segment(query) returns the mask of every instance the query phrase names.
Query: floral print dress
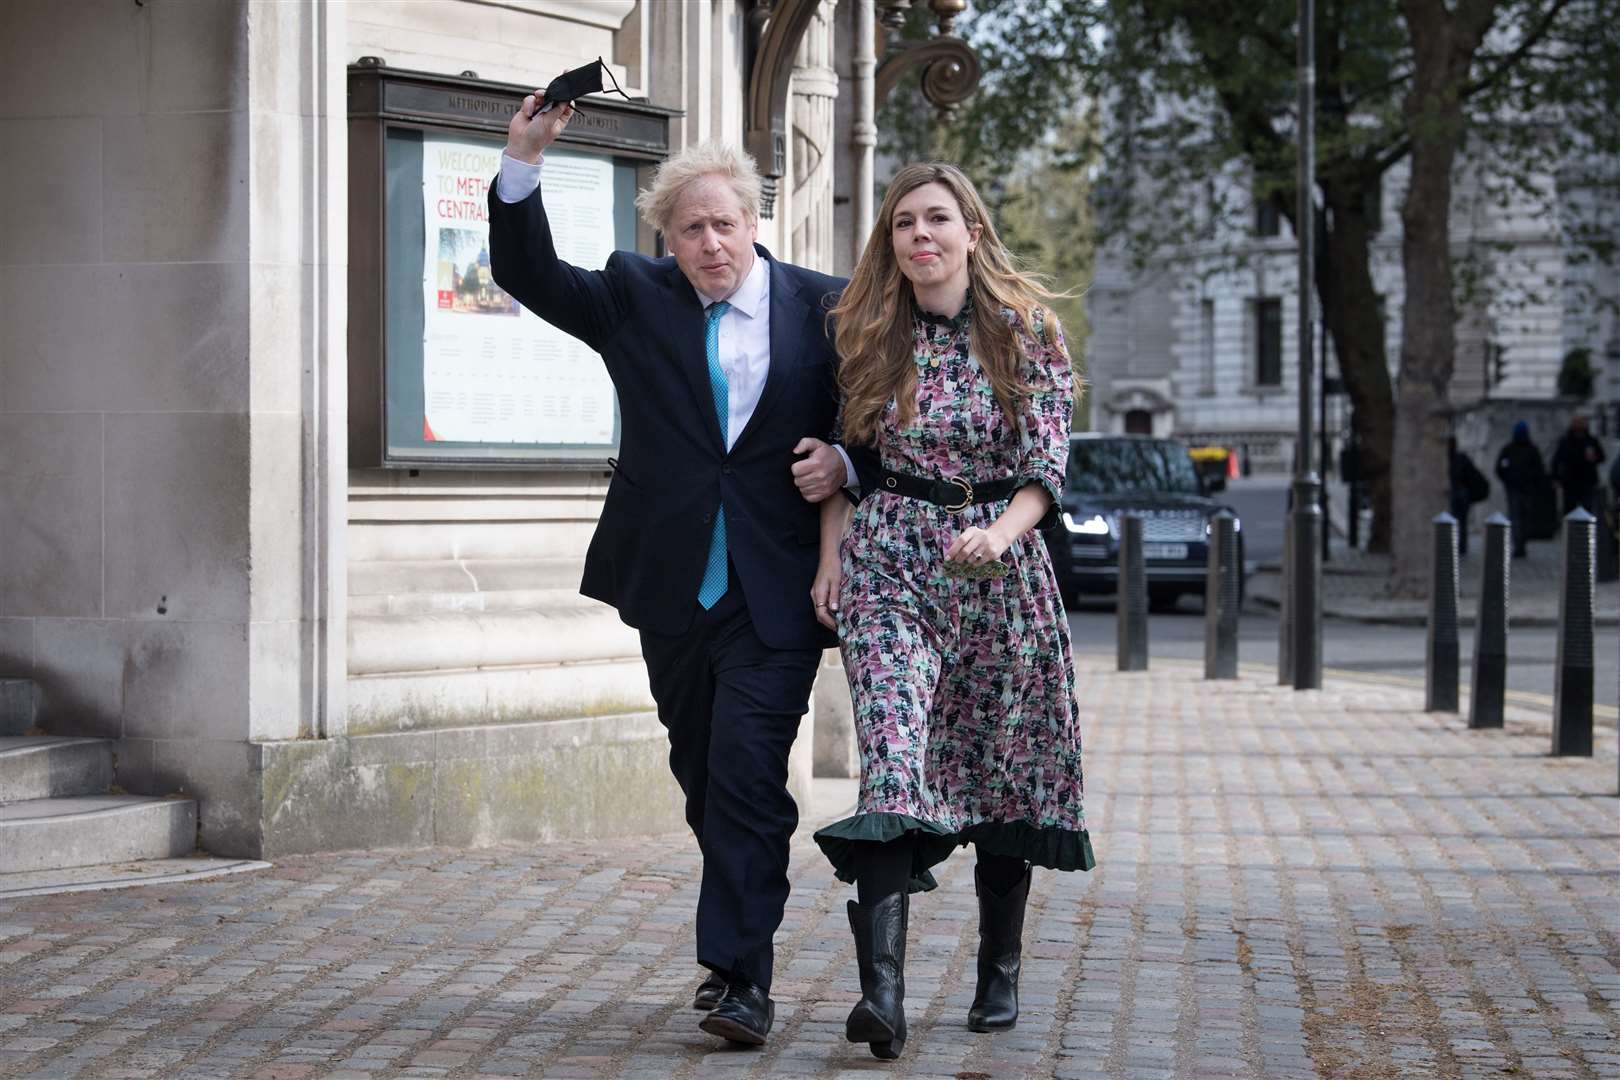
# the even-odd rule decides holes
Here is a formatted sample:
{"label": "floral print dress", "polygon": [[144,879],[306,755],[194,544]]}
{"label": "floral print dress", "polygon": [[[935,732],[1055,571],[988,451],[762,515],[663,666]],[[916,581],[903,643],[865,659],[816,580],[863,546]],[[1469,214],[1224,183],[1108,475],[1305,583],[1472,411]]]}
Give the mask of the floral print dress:
{"label": "floral print dress", "polygon": [[[853,840],[886,841],[910,832],[918,835],[912,890],[933,888],[929,868],[963,844],[1060,870],[1090,869],[1094,863],[1082,807],[1081,738],[1068,624],[1049,555],[1037,530],[1020,537],[1000,558],[1009,569],[1001,576],[966,577],[947,572],[944,552],[964,527],[992,525],[1009,504],[1004,500],[975,504],[959,512],[880,489],[860,501],[841,549],[842,572],[838,625],[861,759],[861,787],[856,814],[819,831],[815,837],[841,880],[854,881]],[[969,353],[971,305],[953,320],[916,312],[917,410],[913,421],[903,427],[892,399],[880,420],[877,446],[883,468],[932,479],[960,476],[973,483],[1013,476],[1047,488],[1057,509],[1067,460],[1073,396],[1072,368],[1060,330],[1024,329],[1012,312],[1003,311],[1024,345],[1023,383],[1032,391],[1021,401],[1017,425],[1009,423],[984,372]]]}

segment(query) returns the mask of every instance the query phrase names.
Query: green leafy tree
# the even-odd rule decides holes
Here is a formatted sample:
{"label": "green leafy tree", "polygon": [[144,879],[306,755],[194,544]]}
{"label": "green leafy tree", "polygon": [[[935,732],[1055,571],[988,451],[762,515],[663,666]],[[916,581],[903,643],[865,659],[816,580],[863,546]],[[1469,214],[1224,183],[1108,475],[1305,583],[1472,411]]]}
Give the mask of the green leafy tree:
{"label": "green leafy tree", "polygon": [[[1083,295],[1094,274],[1096,225],[1089,177],[1097,162],[1096,113],[1077,97],[1056,111],[1027,94],[997,92],[1000,70],[1011,70],[1026,78],[1033,68],[1043,77],[1073,79],[1071,65],[1060,45],[1040,53],[1016,52],[1015,43],[986,38],[975,46],[988,69],[981,91],[966,108],[973,119],[942,124],[915,85],[901,84],[884,104],[880,117],[884,155],[894,166],[917,160],[947,160],[962,167],[985,198],[1002,239],[1022,264],[1062,297],[1052,305],[1061,322],[1077,375],[1084,376],[1089,323]],[[932,34],[926,7],[913,8],[902,40],[920,40]],[[1018,6],[1015,15],[1057,18],[1063,6],[1054,2]],[[1084,395],[1077,402],[1074,423],[1077,430],[1089,427],[1090,400]],[[1006,142],[986,138],[987,128],[1022,135]]]}
{"label": "green leafy tree", "polygon": [[[1052,305],[1061,322],[1077,375],[1085,375],[1085,346],[1090,334],[1083,293],[1093,276],[1095,227],[1089,188],[1081,167],[1069,159],[1074,146],[1083,144],[1087,119],[1072,116],[1060,129],[1054,141],[1041,147],[1005,178],[990,178],[978,186],[991,193],[997,228],[1008,248],[1062,295]],[[1077,429],[1089,427],[1090,395],[1079,398],[1074,421]]]}
{"label": "green leafy tree", "polygon": [[[1437,502],[1428,489],[1445,476],[1441,427],[1453,361],[1457,276],[1449,258],[1450,175],[1462,150],[1491,163],[1488,197],[1548,202],[1549,192],[1538,179],[1568,167],[1572,153],[1591,162],[1620,151],[1614,100],[1620,99],[1620,30],[1599,0],[1360,0],[1318,0],[1317,133],[1316,285],[1324,322],[1355,410],[1375,513],[1372,546],[1390,547],[1397,507],[1422,531]],[[1095,190],[1101,237],[1127,246],[1142,266],[1174,256],[1185,241],[1241,230],[1250,212],[1248,185],[1211,183],[1212,178],[1243,178],[1297,230],[1294,176],[1295,0],[1053,0],[976,0],[961,30],[984,59],[986,90],[957,115],[948,136],[932,135],[971,162],[995,163],[1040,139],[1055,115],[1093,96],[1105,105],[1096,148],[1078,148],[1079,160],[1097,152],[1104,166]],[[1409,163],[1422,221],[1414,222],[1411,196],[1403,210],[1406,299],[1399,387],[1390,377],[1381,305],[1372,274],[1372,245],[1383,178],[1399,163]],[[1427,546],[1404,529],[1396,553],[1399,585],[1416,592],[1426,571]],[[1597,257],[1612,257],[1614,240],[1597,222],[1562,217],[1568,241]],[[1584,177],[1598,202],[1614,197],[1615,176],[1597,171]],[[1391,471],[1402,425],[1400,498]]]}

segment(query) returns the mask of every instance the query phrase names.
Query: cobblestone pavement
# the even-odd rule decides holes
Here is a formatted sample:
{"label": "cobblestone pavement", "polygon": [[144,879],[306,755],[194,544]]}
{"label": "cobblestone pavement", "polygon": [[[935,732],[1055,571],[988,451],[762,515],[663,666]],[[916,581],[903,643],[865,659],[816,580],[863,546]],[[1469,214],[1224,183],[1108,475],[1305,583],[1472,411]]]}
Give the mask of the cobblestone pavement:
{"label": "cobblestone pavement", "polygon": [[965,1029],[977,935],[969,856],[943,866],[941,890],[915,900],[907,982],[912,1038],[902,1061],[883,1064],[842,1039],[842,1020],[857,994],[845,899],[804,830],[793,848],[794,891],[779,941],[776,1029],[763,1051],[732,1050],[696,1030],[691,924],[699,859],[688,837],[472,851],[422,850],[287,858],[268,870],[180,885],[28,898],[0,904],[0,1075],[36,1077],[625,1077],[772,1076],[1103,1077],[1612,1077],[1620,1075],[1620,900],[1613,736],[1602,735],[1596,760],[1550,760],[1546,732],[1520,722],[1501,732],[1466,732],[1455,717],[1427,717],[1414,690],[1348,682],[1298,694],[1252,672],[1236,683],[1204,684],[1196,667],[1161,663],[1150,674],[1115,675],[1100,658],[1082,658],[1090,820],[1100,865],[1090,874],[1037,873],[1027,931],[1022,1020],[1013,1033],[975,1036]]}

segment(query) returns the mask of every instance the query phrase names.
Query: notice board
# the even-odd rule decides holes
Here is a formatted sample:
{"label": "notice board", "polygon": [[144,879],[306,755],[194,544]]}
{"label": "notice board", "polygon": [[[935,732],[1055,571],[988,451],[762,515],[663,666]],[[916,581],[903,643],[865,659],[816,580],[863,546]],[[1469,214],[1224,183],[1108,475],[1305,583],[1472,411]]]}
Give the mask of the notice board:
{"label": "notice board", "polygon": [[[520,306],[493,281],[489,265],[487,199],[499,167],[507,120],[530,88],[401,71],[363,62],[350,68],[350,462],[355,467],[422,468],[601,466],[618,448],[617,400],[600,356]],[[547,210],[561,258],[586,269],[600,269],[615,248],[656,254],[656,237],[635,216],[634,195],[666,153],[669,109],[587,98],[568,131],[545,155],[543,182]]]}

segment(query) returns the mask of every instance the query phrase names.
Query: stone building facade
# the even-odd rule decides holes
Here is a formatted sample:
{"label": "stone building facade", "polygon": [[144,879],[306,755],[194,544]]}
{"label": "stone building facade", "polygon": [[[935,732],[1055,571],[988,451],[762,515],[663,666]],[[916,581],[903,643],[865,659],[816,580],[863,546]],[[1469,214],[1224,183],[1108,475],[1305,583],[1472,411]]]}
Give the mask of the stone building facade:
{"label": "stone building facade", "polygon": [[[1092,329],[1088,350],[1095,427],[1110,431],[1141,431],[1238,448],[1254,471],[1287,473],[1292,466],[1297,418],[1297,256],[1288,222],[1258,209],[1242,229],[1224,228],[1207,242],[1166,248],[1148,270],[1136,269],[1118,247],[1099,251],[1096,278],[1087,296]],[[1538,213],[1526,199],[1501,206],[1485,192],[1489,161],[1471,160],[1459,167],[1452,224],[1455,259],[1492,269],[1472,303],[1461,308],[1452,396],[1464,445],[1477,452],[1495,449],[1505,437],[1500,418],[1521,412],[1554,435],[1576,408],[1596,413],[1606,435],[1620,435],[1620,324],[1614,313],[1620,290],[1614,267],[1582,260],[1565,239],[1565,221]],[[1400,357],[1402,281],[1400,204],[1406,180],[1398,168],[1385,177],[1371,259],[1375,287],[1384,301],[1386,351],[1393,377]],[[1583,179],[1585,168],[1616,168],[1615,162],[1594,162],[1543,178],[1563,216],[1613,214],[1614,208],[1594,205]],[[1592,402],[1559,401],[1557,375],[1568,352],[1589,349],[1599,376]],[[1348,398],[1329,397],[1326,427],[1336,443],[1349,430]],[[1317,370],[1338,377],[1331,345],[1324,349],[1318,320]],[[1241,188],[1244,179],[1230,174],[1219,182]]]}
{"label": "stone building facade", "polygon": [[[371,845],[468,844],[680,828],[681,815],[634,630],[577,593],[581,561],[609,481],[607,468],[350,468],[350,218],[372,212],[350,178],[349,71],[362,57],[391,69],[528,88],[600,55],[629,95],[665,110],[670,151],[714,135],[742,141],[753,120],[748,76],[767,20],[804,4],[742,0],[209,0],[19,0],[0,6],[0,97],[10,215],[0,264],[0,675],[33,679],[41,730],[116,740],[116,785],[129,792],[197,798],[201,846],[218,854],[261,855]],[[866,226],[851,213],[852,187],[870,183],[871,110],[851,105],[870,91],[873,0],[818,0],[792,50],[781,181],[759,240],[781,259],[846,273]],[[800,792],[809,781],[810,740],[803,737],[793,770]]]}

